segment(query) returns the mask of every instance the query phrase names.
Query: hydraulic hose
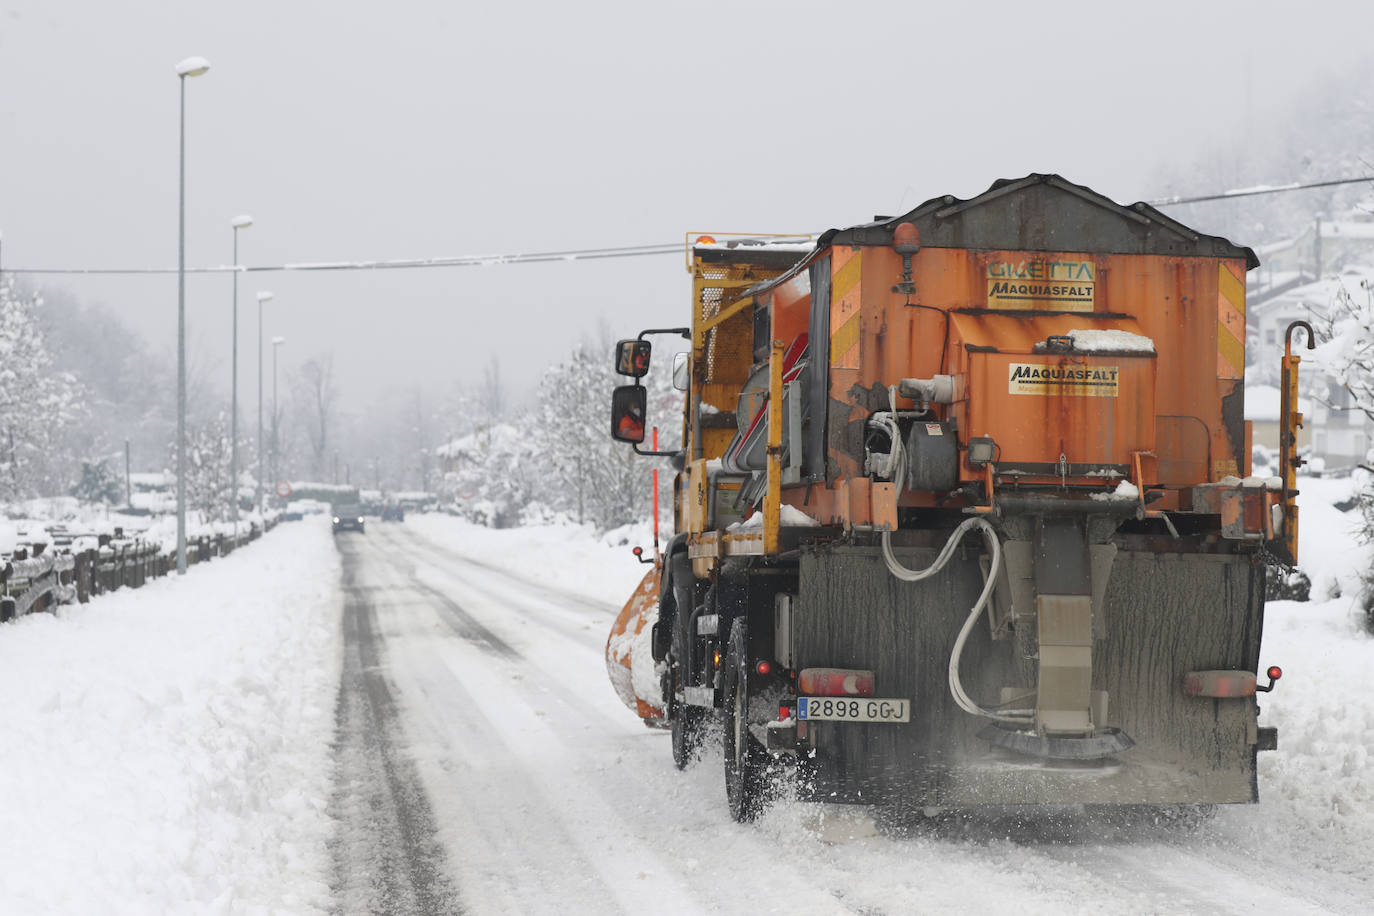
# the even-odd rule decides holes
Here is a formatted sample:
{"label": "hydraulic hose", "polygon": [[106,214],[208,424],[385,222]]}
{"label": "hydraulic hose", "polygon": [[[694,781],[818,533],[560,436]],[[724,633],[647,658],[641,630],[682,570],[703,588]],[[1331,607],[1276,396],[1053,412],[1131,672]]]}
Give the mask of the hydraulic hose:
{"label": "hydraulic hose", "polygon": [[[918,582],[937,574],[948,564],[964,535],[975,528],[981,531],[991,559],[982,590],[960,630],[950,656],[948,668],[948,684],[951,695],[959,707],[970,714],[998,721],[1027,724],[1033,721],[1033,713],[1026,711],[1004,711],[984,708],[971,699],[963,687],[959,672],[960,661],[966,642],[995,589],[1001,561],[1001,545],[995,528],[982,517],[966,519],[955,529],[934,561],[926,569],[914,570],[904,566],[897,560],[891,545],[891,530],[882,531],[881,550],[885,565],[897,579],[908,582]],[[890,388],[889,393],[892,406],[892,413],[875,416],[875,420],[887,430],[892,441],[891,475],[901,493],[905,482],[906,457],[896,417],[895,388]]]}

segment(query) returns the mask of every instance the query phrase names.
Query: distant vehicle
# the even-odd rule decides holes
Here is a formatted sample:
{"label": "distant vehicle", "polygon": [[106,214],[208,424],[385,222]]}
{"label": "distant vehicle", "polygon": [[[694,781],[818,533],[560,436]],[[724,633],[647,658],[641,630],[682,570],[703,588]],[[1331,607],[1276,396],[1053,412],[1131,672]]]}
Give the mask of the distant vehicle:
{"label": "distant vehicle", "polygon": [[289,514],[295,514],[298,518],[309,515],[323,514],[331,511],[330,504],[318,500],[308,499],[290,500],[284,511]]}
{"label": "distant vehicle", "polygon": [[381,490],[371,489],[361,489],[359,493],[359,501],[364,516],[380,516],[386,501]]}
{"label": "distant vehicle", "polygon": [[332,518],[333,526],[333,533],[337,534],[342,530],[355,530],[361,533],[365,533],[365,525],[361,507],[355,504],[350,505],[341,505],[336,507]]}
{"label": "distant vehicle", "polygon": [[404,509],[399,505],[387,505],[381,509],[381,521],[404,521]]}
{"label": "distant vehicle", "polygon": [[400,491],[391,494],[391,499],[403,509],[413,512],[429,512],[437,508],[439,500],[437,495],[424,491]]}

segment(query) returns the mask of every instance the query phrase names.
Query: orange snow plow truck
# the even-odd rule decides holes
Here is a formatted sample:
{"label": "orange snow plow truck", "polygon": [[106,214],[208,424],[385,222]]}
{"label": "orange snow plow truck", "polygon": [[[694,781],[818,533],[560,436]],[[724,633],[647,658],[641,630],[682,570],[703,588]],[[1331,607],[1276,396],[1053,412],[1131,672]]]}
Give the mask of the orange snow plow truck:
{"label": "orange snow plow truck", "polygon": [[675,385],[685,391],[681,451],[673,452],[676,532],[615,625],[606,652],[617,691],[644,718],[670,727],[676,765],[692,760],[712,715],[721,720],[727,802],[736,820],[751,820],[767,801],[770,778],[795,766],[802,797],[923,809],[1021,805],[1197,806],[1257,801],[1256,752],[1277,747],[1276,730],[1258,726],[1257,693],[1274,688],[1277,666],[1258,677],[1267,568],[1296,563],[1296,354],[1285,350],[1280,477],[1250,477],[1250,428],[1243,418],[1246,272],[1258,263],[1252,250],[1192,230],[1142,202],[1127,207],[1055,175],[1030,174],[965,200],[944,195],[902,215],[825,233],[804,245],[700,237],[690,244],[691,326],[650,330],[617,345],[617,370],[634,380],[613,391],[612,435],[642,452],[646,422],[651,339],[668,333],[691,340],[675,367]]}

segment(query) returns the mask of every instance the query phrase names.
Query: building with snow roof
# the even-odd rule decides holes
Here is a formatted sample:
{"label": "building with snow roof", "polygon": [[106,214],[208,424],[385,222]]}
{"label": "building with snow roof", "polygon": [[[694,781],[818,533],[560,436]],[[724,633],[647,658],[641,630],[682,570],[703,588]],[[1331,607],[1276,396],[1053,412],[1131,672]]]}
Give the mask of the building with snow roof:
{"label": "building with snow roof", "polygon": [[[1286,330],[1294,321],[1306,321],[1320,331],[1341,295],[1367,296],[1374,287],[1374,267],[1347,264],[1337,273],[1327,273],[1322,279],[1291,286],[1275,295],[1251,303],[1247,323],[1246,418],[1253,422],[1253,442],[1272,449],[1278,446],[1278,391],[1280,359],[1284,351]],[[1306,425],[1299,438],[1300,449],[1310,444],[1312,455],[1322,460],[1329,469],[1349,468],[1366,461],[1370,445],[1374,443],[1374,424],[1359,410],[1339,379],[1330,375],[1308,354],[1301,332],[1295,332],[1294,347],[1304,359],[1300,367],[1300,410],[1304,415]],[[1374,245],[1370,246],[1366,264],[1374,264]]]}

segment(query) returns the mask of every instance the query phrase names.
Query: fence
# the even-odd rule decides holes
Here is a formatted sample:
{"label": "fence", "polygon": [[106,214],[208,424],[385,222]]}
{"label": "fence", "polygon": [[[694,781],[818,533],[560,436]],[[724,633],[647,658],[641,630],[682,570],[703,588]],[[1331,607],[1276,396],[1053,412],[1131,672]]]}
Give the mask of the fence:
{"label": "fence", "polygon": [[[53,543],[17,549],[0,570],[0,622],[75,601],[85,603],[95,596],[122,588],[139,588],[151,579],[167,575],[176,568],[175,550],[165,550],[159,543],[123,537],[120,528],[112,535],[99,535],[96,546],[74,551],[70,547],[80,535],[58,529],[53,531]],[[221,534],[187,539],[187,566],[230,554],[234,549],[260,537],[277,524],[277,518],[268,518],[264,529],[254,522],[236,538]]]}

